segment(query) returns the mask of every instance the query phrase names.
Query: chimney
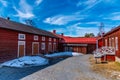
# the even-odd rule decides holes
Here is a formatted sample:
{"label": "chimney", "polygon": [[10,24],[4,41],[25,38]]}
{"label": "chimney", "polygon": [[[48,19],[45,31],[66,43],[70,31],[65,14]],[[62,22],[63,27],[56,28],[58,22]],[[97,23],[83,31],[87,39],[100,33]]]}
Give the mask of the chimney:
{"label": "chimney", "polygon": [[64,36],[64,33],[61,33],[61,36]]}
{"label": "chimney", "polygon": [[56,30],[53,30],[53,33],[56,34]]}
{"label": "chimney", "polygon": [[7,17],[7,20],[10,20],[10,17]]}

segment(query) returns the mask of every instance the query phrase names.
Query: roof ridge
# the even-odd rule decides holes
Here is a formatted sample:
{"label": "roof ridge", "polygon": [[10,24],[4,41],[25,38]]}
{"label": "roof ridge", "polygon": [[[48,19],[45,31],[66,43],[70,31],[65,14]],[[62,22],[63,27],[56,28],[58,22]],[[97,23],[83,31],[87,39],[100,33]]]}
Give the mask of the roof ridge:
{"label": "roof ridge", "polygon": [[0,27],[3,28],[14,30],[24,32],[35,34],[47,36],[52,37],[59,38],[48,31],[35,27],[29,25],[23,24],[19,22],[8,20],[0,17]]}

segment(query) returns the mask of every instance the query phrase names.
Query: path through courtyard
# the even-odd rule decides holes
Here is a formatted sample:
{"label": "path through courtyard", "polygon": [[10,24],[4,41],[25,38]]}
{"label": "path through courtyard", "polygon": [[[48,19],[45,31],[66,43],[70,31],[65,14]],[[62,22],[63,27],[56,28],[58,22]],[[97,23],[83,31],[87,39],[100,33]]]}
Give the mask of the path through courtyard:
{"label": "path through courtyard", "polygon": [[64,60],[52,66],[46,68],[42,70],[36,72],[21,79],[24,80],[109,80],[111,79],[106,79],[106,78],[99,74],[97,74],[91,70],[89,61],[89,57],[92,55],[82,55],[84,56],[71,57]]}

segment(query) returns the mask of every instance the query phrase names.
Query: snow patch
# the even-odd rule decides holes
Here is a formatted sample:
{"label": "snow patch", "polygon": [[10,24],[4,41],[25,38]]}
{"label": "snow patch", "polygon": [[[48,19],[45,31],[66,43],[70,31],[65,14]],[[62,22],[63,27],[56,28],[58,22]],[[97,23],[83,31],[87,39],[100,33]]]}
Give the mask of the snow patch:
{"label": "snow patch", "polygon": [[83,53],[71,52],[60,52],[58,53],[48,54],[44,56],[49,57],[55,57],[68,56],[79,56],[83,55]]}
{"label": "snow patch", "polygon": [[20,57],[20,58],[8,61],[1,64],[1,66],[15,67],[22,67],[35,66],[44,65],[48,64],[48,59],[43,58],[39,56],[23,56],[25,57]]}

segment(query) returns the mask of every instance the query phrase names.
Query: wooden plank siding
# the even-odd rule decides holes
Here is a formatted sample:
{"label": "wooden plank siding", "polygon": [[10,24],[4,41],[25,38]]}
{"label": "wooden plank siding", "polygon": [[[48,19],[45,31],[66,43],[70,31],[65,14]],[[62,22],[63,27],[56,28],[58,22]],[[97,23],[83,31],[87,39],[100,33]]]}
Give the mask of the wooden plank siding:
{"label": "wooden plank siding", "polygon": [[[42,37],[44,37],[41,35],[32,34],[23,32],[17,31],[6,29],[0,28],[0,62],[3,62],[8,60],[13,59],[18,57],[18,41],[25,41],[25,55],[34,55],[32,52],[33,44],[32,46],[33,42],[38,42],[39,44],[39,54],[51,53],[48,51],[49,46],[48,45],[49,42],[53,43],[51,44],[52,46],[52,52],[54,52],[53,48],[53,44],[56,43],[56,47],[59,47],[58,46],[58,40],[60,39],[46,36],[44,36],[46,38],[45,41],[42,41]],[[18,38],[18,34],[25,34],[25,40],[19,40]],[[46,46],[45,45],[45,50],[41,50],[41,43],[44,42]],[[38,36],[38,40],[34,40],[34,36]],[[58,51],[58,48],[56,48],[55,52],[56,51]],[[49,38],[51,38],[51,41],[49,41]],[[53,40],[56,39],[56,41]]]}
{"label": "wooden plank siding", "polygon": [[4,61],[18,57],[17,56],[18,42],[18,33],[11,30],[4,29],[0,29],[0,62],[3,61]]}
{"label": "wooden plank siding", "polygon": [[[102,43],[101,42],[104,44],[101,46],[114,47],[115,49],[115,56],[111,55],[107,55],[106,59],[107,57],[107,60],[113,60],[111,61],[119,60],[120,62],[120,26],[119,26],[115,28],[110,31],[104,35],[103,34],[103,39],[102,37],[99,41],[98,39],[98,44]],[[103,41],[101,41],[101,40],[102,40]],[[99,46],[100,45],[98,45],[98,46]],[[116,58],[115,59],[115,57],[116,57]]]}
{"label": "wooden plank siding", "polygon": [[87,44],[87,46],[62,46],[60,47],[64,47],[63,51],[71,51],[85,54],[92,53],[96,48],[96,44]]}
{"label": "wooden plank siding", "polygon": [[104,37],[104,47],[105,45],[105,38],[107,41],[107,46],[113,47],[116,48],[116,43],[115,38],[118,37],[118,50],[116,50],[116,56],[120,58],[120,30],[117,30],[111,33],[112,34],[106,35]]}

